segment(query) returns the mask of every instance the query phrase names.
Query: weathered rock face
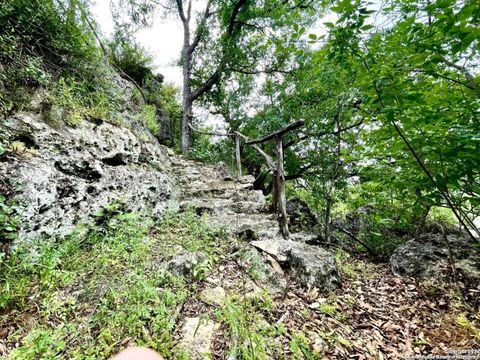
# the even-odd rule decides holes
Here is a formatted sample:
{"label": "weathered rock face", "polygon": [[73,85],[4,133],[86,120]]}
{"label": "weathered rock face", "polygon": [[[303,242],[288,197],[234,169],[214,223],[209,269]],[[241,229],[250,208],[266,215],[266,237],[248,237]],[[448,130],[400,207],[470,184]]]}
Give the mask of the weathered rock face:
{"label": "weathered rock face", "polygon": [[448,246],[445,240],[443,234],[428,233],[423,234],[399,247],[395,250],[390,259],[392,270],[396,275],[404,276],[425,277],[433,277],[438,275],[441,269],[450,266],[449,255],[449,247],[454,260],[455,266],[458,272],[465,276],[480,279],[480,252],[477,248],[473,247],[469,239],[459,234],[447,234]]}
{"label": "weathered rock face", "polygon": [[77,223],[87,220],[90,215],[108,204],[118,201],[124,202],[128,210],[138,212],[150,210],[154,216],[158,216],[169,206],[173,204],[173,188],[168,172],[168,160],[161,147],[153,142],[142,141],[129,129],[99,121],[95,123],[86,121],[74,128],[65,126],[53,127],[45,123],[42,115],[31,112],[20,112],[6,119],[2,124],[1,129],[9,143],[16,142],[18,149],[3,155],[0,164],[1,179],[11,185],[13,198],[18,204],[18,212],[20,219],[20,239],[27,240],[40,235],[50,236],[65,235],[71,232]]}
{"label": "weathered rock face", "polygon": [[277,261],[285,267],[289,269],[298,282],[307,287],[315,287],[322,291],[330,291],[340,286],[341,282],[341,278],[333,256],[327,251],[320,247],[296,241],[292,241],[275,239],[275,240],[252,241],[251,245],[270,255]]}
{"label": "weathered rock face", "polygon": [[344,227],[354,234],[358,234],[361,229],[367,229],[370,225],[368,220],[368,216],[372,214],[376,209],[371,205],[365,205],[360,207],[346,215],[346,219],[347,221]]}
{"label": "weathered rock face", "polygon": [[249,247],[234,254],[234,257],[238,259],[237,261],[249,274],[258,286],[260,286],[268,291],[272,297],[283,297],[287,288],[287,282],[283,271],[277,261],[268,254],[263,254],[253,247]]}
{"label": "weathered rock face", "polygon": [[292,231],[298,231],[305,230],[312,231],[312,229],[318,225],[318,221],[315,215],[311,210],[306,202],[299,198],[295,197],[287,200],[286,206],[287,212],[289,216],[289,226]]}
{"label": "weathered rock face", "polygon": [[166,144],[170,141],[172,140],[172,126],[170,117],[162,110],[161,109],[157,109],[157,115],[156,113],[158,123],[160,125],[158,133],[157,132],[156,137],[161,144]]}

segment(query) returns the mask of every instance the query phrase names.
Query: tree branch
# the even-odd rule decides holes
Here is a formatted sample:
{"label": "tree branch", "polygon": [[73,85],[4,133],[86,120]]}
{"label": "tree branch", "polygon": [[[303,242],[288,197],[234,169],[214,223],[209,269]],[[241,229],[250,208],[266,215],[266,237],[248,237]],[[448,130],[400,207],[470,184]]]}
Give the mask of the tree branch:
{"label": "tree branch", "polygon": [[218,136],[229,137],[233,137],[237,134],[233,133],[225,133],[209,132],[200,130],[195,128],[190,124],[189,123],[189,128],[196,132],[200,134],[207,135]]}
{"label": "tree branch", "polygon": [[199,24],[196,31],[195,37],[193,41],[188,50],[189,54],[192,54],[195,50],[201,40],[202,32],[206,24],[207,19],[213,14],[210,11],[211,1],[213,0],[209,0],[206,7],[205,11]]}
{"label": "tree branch", "polygon": [[454,68],[460,71],[465,77],[465,78],[469,84],[469,88],[475,91],[477,88],[477,84],[473,75],[463,66],[458,65],[442,56],[440,56],[442,60],[446,65]]}
{"label": "tree branch", "polygon": [[[264,157],[267,163],[267,165],[270,171],[274,172],[276,170],[276,166],[275,163],[272,158],[261,149],[258,145],[254,144],[251,145],[251,146]],[[248,137],[237,131],[235,131],[235,135],[236,134],[246,141],[248,144],[249,139]]]}
{"label": "tree branch", "polygon": [[191,93],[190,97],[192,101],[196,100],[198,98],[206,92],[210,90],[220,79],[220,73],[221,73],[220,69],[224,67],[220,64],[216,71],[212,74],[212,76],[208,79],[200,86]]}
{"label": "tree branch", "polygon": [[287,132],[295,130],[304,125],[304,121],[303,120],[299,120],[283,127],[275,132],[272,133],[265,136],[261,138],[248,141],[245,143],[250,145],[262,143],[272,139],[275,138],[283,136]]}
{"label": "tree branch", "polygon": [[183,6],[183,0],[176,0],[177,7],[179,15],[179,16],[181,20],[184,24],[188,23],[187,18],[185,16]]}
{"label": "tree branch", "polygon": [[234,7],[234,8],[231,15],[229,24],[227,32],[230,37],[233,33],[234,27],[236,23],[236,19],[240,10],[241,7],[245,4],[247,0],[238,0]]}

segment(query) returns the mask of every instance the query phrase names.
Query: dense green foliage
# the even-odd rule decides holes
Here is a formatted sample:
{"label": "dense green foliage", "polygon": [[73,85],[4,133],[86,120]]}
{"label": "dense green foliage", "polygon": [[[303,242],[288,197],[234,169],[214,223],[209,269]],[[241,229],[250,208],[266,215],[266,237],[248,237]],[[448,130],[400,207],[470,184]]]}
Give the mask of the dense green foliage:
{"label": "dense green foliage", "polygon": [[61,1],[47,0],[22,1],[8,0],[0,9],[0,56],[0,112],[5,115],[18,110],[29,110],[33,93],[40,93],[42,111],[47,121],[51,124],[57,126],[63,123],[74,126],[85,120],[99,119],[118,124],[129,125],[121,113],[125,111],[123,85],[118,80],[118,74],[137,86],[137,97],[133,104],[131,121],[142,123],[156,136],[160,129],[157,117],[157,109],[165,108],[164,113],[175,121],[179,121],[179,108],[175,97],[177,90],[168,85],[163,85],[163,76],[155,73],[151,57],[130,38],[117,35],[110,41],[100,38],[96,26],[89,13],[88,4],[78,0]]}
{"label": "dense green foliage", "polygon": [[66,3],[51,1],[27,1],[7,0],[0,9],[0,26],[3,30],[0,36],[0,62],[2,66],[0,77],[2,90],[0,101],[2,113],[21,108],[27,105],[29,92],[32,87],[41,87],[56,86],[57,79],[66,82],[85,108],[100,106],[103,98],[107,97],[111,103],[115,94],[111,92],[105,68],[97,65],[101,63],[102,53],[95,44],[92,33],[85,22],[85,6],[79,2],[72,2],[68,9]]}
{"label": "dense green foliage", "polygon": [[[399,241],[422,231],[428,219],[440,219],[436,215],[442,207],[452,214],[442,218],[450,224],[459,222],[473,234],[477,231],[473,221],[480,212],[480,168],[478,71],[479,39],[479,4],[474,1],[438,1],[430,2],[402,0],[381,8],[367,2],[337,1],[327,7],[336,21],[323,23],[323,35],[308,32],[301,24],[293,24],[291,38],[277,39],[276,56],[284,59],[284,64],[296,64],[294,69],[285,66],[276,71],[266,73],[260,89],[254,89],[260,80],[256,75],[236,74],[234,83],[225,83],[219,97],[208,104],[221,113],[233,129],[239,129],[251,138],[260,137],[296,120],[305,120],[305,125],[297,135],[289,135],[286,139],[285,158],[286,178],[295,181],[289,185],[289,193],[303,196],[318,213],[324,229],[324,240],[329,243],[334,219],[363,206],[373,207],[368,219],[369,226],[359,236],[379,253],[389,253]],[[247,171],[263,180],[258,186],[268,192],[271,188],[271,180],[262,158],[252,149],[245,146],[242,154]],[[275,154],[274,143],[263,146],[271,154]],[[255,115],[245,118],[244,113],[251,113]],[[217,155],[206,155],[211,158],[217,160]]]}

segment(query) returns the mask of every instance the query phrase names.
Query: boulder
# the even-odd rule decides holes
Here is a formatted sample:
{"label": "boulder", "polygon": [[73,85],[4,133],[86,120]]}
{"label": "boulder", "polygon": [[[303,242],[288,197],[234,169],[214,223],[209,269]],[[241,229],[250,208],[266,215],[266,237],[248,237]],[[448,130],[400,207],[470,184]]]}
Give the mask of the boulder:
{"label": "boulder", "polygon": [[297,243],[290,250],[289,268],[291,268],[293,276],[302,284],[308,287],[317,288],[321,291],[327,292],[338,288],[341,284],[341,278],[334,257],[326,250],[317,246],[313,246]]}
{"label": "boulder", "polygon": [[287,288],[287,282],[282,269],[276,260],[267,254],[267,255],[261,253],[253,247],[248,247],[239,251],[233,255],[239,264],[244,268],[251,278],[258,286],[267,290],[272,297],[276,298],[284,296]]}
{"label": "boulder", "polygon": [[471,240],[462,234],[448,234],[446,242],[443,234],[435,233],[428,233],[420,235],[416,238],[411,240],[400,246],[395,250],[390,258],[390,262],[392,270],[396,275],[403,276],[410,276],[423,278],[428,277],[435,277],[439,275],[440,270],[450,266],[449,253],[449,247],[453,258],[457,271],[465,276],[480,279],[480,252],[477,247],[472,246]]}
{"label": "boulder", "polygon": [[158,140],[160,144],[166,144],[172,141],[172,125],[171,127],[172,122],[170,118],[167,114],[166,112],[161,109],[157,109],[156,113],[157,121],[159,125],[159,130],[157,134],[155,134],[155,135]]}
{"label": "boulder", "polygon": [[360,232],[361,229],[365,229],[370,226],[368,217],[375,211],[375,207],[371,205],[367,204],[360,207],[351,212],[346,215],[346,222],[343,226],[352,233],[356,235]]}
{"label": "boulder", "polygon": [[294,197],[295,198],[288,199],[286,203],[286,207],[287,213],[289,217],[289,226],[290,230],[295,232],[303,230],[311,230],[318,225],[318,220],[314,213],[311,210],[306,202],[300,198]]}
{"label": "boulder", "polygon": [[251,241],[252,246],[270,255],[286,268],[289,269],[298,282],[307,287],[315,287],[322,291],[330,291],[340,286],[341,282],[341,278],[334,257],[326,250],[317,246],[307,244],[303,242],[279,239],[271,240]]}

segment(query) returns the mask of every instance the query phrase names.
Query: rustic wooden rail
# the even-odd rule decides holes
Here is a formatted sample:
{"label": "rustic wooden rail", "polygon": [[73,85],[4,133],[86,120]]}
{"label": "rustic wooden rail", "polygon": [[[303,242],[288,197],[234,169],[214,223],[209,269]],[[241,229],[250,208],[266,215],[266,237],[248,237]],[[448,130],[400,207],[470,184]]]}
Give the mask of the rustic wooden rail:
{"label": "rustic wooden rail", "polygon": [[[285,126],[280,129],[261,138],[251,140],[243,134],[237,131],[230,133],[225,133],[207,132],[196,129],[193,126],[189,125],[192,130],[198,133],[207,135],[229,137],[233,138],[235,143],[235,156],[236,160],[237,176],[240,177],[242,173],[241,164],[241,139],[245,140],[245,144],[253,147],[259,154],[263,156],[269,169],[272,173],[273,180],[272,197],[272,210],[278,214],[279,224],[281,233],[285,238],[289,238],[288,217],[286,209],[285,180],[283,142],[283,138],[288,132],[296,130],[304,125],[304,121],[297,121]],[[257,145],[271,140],[275,140],[276,144],[276,162],[264,151]]]}

